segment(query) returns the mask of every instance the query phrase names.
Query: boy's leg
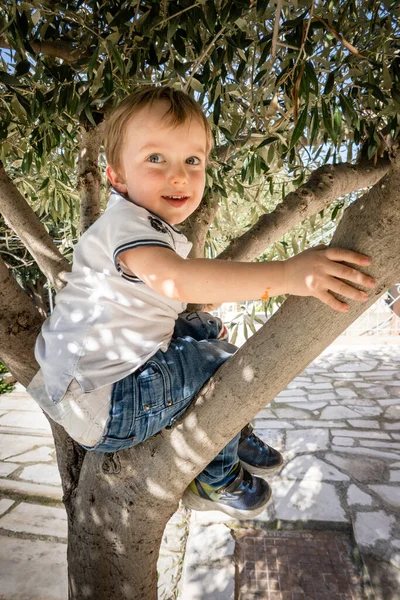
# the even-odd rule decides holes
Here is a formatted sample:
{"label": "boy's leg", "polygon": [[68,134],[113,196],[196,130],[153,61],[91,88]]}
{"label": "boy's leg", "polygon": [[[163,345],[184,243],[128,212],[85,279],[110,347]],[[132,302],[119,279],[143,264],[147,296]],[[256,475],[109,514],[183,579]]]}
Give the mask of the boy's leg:
{"label": "boy's leg", "polygon": [[[281,467],[283,463],[283,457],[277,450],[271,447],[254,434],[251,424],[249,422],[241,431],[239,440],[235,450],[235,457],[238,453],[241,465],[254,474],[271,474]],[[214,339],[228,339],[228,332],[221,319],[205,312],[183,312],[176,322],[173,338],[189,336],[197,340]],[[229,466],[229,444],[222,452],[223,454],[217,456],[215,460],[215,466],[213,461],[198,478],[202,483],[213,484],[218,478],[220,461],[226,459],[225,463]],[[225,474],[226,469],[222,469]]]}

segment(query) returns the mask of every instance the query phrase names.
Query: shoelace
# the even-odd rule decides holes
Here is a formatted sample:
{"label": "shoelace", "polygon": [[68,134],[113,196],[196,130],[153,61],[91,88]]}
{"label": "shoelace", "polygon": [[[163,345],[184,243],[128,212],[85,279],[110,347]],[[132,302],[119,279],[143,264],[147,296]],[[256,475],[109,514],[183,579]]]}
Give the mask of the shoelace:
{"label": "shoelace", "polygon": [[251,433],[248,437],[254,445],[258,446],[269,454],[269,446],[266,444],[259,438],[253,433]]}

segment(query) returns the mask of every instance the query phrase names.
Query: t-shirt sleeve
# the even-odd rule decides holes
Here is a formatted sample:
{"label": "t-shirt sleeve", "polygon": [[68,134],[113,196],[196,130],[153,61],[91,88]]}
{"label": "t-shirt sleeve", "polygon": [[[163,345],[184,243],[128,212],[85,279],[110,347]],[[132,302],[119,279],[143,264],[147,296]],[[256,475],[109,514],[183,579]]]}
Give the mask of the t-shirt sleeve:
{"label": "t-shirt sleeve", "polygon": [[134,248],[155,246],[162,247],[175,251],[175,246],[174,239],[170,230],[166,224],[159,218],[150,214],[144,210],[134,210],[126,209],[118,212],[109,233],[109,246],[112,259],[117,270],[121,276],[133,282],[140,283],[141,281],[121,260],[120,255],[127,250],[134,249]]}

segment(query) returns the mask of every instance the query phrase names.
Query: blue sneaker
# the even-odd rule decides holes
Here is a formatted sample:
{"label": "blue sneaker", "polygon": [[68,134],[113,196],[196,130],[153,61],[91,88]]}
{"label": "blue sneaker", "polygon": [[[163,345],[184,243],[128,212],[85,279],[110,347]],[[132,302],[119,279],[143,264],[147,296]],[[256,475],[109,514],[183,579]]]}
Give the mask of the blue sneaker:
{"label": "blue sneaker", "polygon": [[229,484],[220,488],[216,488],[201,482],[196,479],[189,484],[184,493],[182,500],[184,505],[190,509],[202,511],[215,510],[219,510],[237,519],[246,519],[254,517],[261,513],[269,501],[271,496],[271,489],[267,482],[260,478],[255,477],[248,472],[238,463],[236,470],[237,474]]}
{"label": "blue sneaker", "polygon": [[265,443],[257,436],[253,432],[252,426],[249,423],[241,432],[238,449],[238,453],[241,465],[252,474],[265,475],[271,474],[282,467],[283,463],[283,457],[279,452]]}

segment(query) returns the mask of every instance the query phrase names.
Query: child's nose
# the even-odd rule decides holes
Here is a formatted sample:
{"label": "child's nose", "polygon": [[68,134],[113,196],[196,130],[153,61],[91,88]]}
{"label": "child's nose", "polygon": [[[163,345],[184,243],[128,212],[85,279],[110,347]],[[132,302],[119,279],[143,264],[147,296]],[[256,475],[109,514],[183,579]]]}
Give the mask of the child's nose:
{"label": "child's nose", "polygon": [[187,174],[184,168],[180,167],[176,167],[172,169],[171,170],[170,177],[170,181],[175,184],[179,184],[186,183],[187,181]]}

